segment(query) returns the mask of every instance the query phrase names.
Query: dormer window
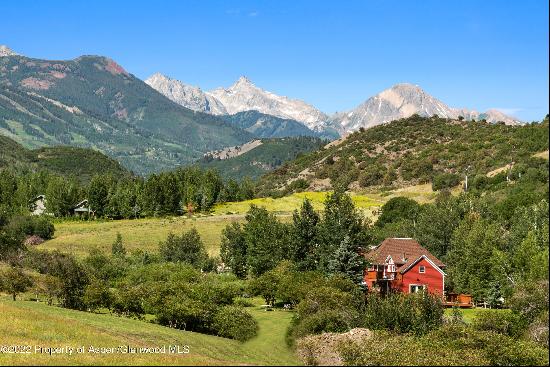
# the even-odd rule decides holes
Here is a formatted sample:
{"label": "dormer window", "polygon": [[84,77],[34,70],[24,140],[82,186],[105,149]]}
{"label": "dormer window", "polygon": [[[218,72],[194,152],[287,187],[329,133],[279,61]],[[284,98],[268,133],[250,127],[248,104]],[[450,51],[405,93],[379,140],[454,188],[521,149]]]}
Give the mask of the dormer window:
{"label": "dormer window", "polygon": [[425,266],[419,266],[419,273],[425,273]]}

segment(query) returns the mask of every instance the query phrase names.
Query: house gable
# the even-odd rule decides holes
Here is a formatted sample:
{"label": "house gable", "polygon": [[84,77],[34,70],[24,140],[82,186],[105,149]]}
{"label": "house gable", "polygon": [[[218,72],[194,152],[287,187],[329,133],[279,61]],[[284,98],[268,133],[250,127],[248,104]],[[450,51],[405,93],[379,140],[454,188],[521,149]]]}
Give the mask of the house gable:
{"label": "house gable", "polygon": [[[443,295],[444,289],[444,285],[445,273],[426,256],[421,256],[420,258],[401,272],[397,286],[403,293],[411,293],[411,286],[421,286],[430,293]],[[421,270],[422,267],[423,273]]]}

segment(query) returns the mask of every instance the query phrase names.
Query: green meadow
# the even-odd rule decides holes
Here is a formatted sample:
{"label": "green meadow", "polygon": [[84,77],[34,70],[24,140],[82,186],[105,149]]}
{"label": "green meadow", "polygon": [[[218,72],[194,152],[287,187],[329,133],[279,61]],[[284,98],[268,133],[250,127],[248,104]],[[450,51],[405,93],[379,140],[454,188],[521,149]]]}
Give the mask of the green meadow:
{"label": "green meadow", "polygon": [[[261,206],[275,213],[283,220],[289,220],[293,211],[299,208],[305,198],[310,199],[317,210],[322,211],[327,192],[304,192],[277,199],[267,198],[262,198],[238,202],[233,202],[217,204],[209,215],[196,215],[190,218],[185,216],[175,217],[149,218],[118,220],[94,220],[90,221],[70,220],[63,220],[55,222],[55,233],[54,238],[40,245],[41,249],[56,250],[73,254],[78,257],[86,256],[93,247],[110,253],[112,244],[115,240],[117,233],[121,233],[125,248],[129,251],[140,250],[152,252],[156,252],[160,241],[164,241],[170,232],[177,234],[196,228],[210,255],[215,256],[219,254],[220,239],[222,230],[229,224],[235,221],[242,222],[251,205]],[[363,211],[366,216],[372,217],[374,211],[380,207],[386,199],[357,194],[351,194],[353,200],[358,208]]]}
{"label": "green meadow", "polygon": [[[256,306],[247,308],[257,320],[260,328],[256,337],[244,343],[214,336],[174,329],[147,322],[105,314],[98,314],[65,309],[32,301],[12,301],[7,297],[0,297],[0,331],[0,346],[17,345],[31,346],[31,354],[22,354],[0,353],[0,365],[167,365],[241,365],[245,364],[270,365],[290,365],[300,363],[285,344],[284,336],[293,312],[278,310],[266,312],[258,306],[262,301],[256,300]],[[172,345],[189,346],[189,354],[168,354],[136,353],[130,354],[112,353],[98,354],[89,352],[89,347],[100,348],[113,348],[128,345],[135,347],[159,347]],[[85,352],[80,354],[59,354],[35,353],[35,346],[48,347],[85,347]]]}

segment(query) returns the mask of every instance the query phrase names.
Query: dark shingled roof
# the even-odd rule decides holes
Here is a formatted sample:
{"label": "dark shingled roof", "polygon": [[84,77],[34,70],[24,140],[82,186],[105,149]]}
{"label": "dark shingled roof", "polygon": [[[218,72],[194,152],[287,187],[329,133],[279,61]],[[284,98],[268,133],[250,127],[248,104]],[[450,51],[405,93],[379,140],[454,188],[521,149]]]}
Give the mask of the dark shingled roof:
{"label": "dark shingled roof", "polygon": [[423,255],[427,257],[440,268],[446,267],[444,263],[443,263],[415,240],[410,238],[388,238],[375,248],[365,254],[366,259],[372,263],[382,265],[390,254],[399,271],[404,269]]}

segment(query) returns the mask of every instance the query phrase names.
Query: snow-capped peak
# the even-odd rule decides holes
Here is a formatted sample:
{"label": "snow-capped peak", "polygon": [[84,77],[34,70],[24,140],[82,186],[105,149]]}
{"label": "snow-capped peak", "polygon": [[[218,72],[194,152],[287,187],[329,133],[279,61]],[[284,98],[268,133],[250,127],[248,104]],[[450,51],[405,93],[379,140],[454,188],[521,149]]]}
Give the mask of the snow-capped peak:
{"label": "snow-capped peak", "polygon": [[260,88],[253,84],[253,82],[245,76],[241,76],[233,85],[228,88],[218,88],[208,93],[219,100],[225,107],[228,113],[233,114],[244,111],[255,110],[259,112],[287,119],[292,119],[302,123],[311,129],[317,130],[323,127],[328,118],[326,115],[314,107],[302,101],[278,95]]}
{"label": "snow-capped peak", "polygon": [[227,112],[222,104],[215,98],[201,90],[200,88],[188,85],[157,72],[144,81],[149,85],[173,101],[183,106],[192,110],[214,114],[226,114]]}
{"label": "snow-capped peak", "polygon": [[355,109],[347,113],[342,113],[333,117],[335,121],[341,125],[345,131],[353,131],[362,127],[367,128],[399,119],[408,117],[414,114],[422,116],[429,116],[438,115],[439,117],[455,119],[462,115],[465,119],[485,119],[490,122],[502,121],[508,124],[516,124],[520,122],[497,111],[488,111],[485,113],[479,113],[473,110],[452,108],[427,93],[417,85],[406,83],[401,83],[393,86],[368,99]]}
{"label": "snow-capped peak", "polygon": [[244,76],[240,76],[238,80],[229,88],[231,89],[236,88],[244,86],[254,86],[254,85],[249,78],[243,75]]}

